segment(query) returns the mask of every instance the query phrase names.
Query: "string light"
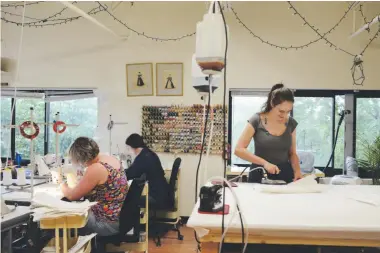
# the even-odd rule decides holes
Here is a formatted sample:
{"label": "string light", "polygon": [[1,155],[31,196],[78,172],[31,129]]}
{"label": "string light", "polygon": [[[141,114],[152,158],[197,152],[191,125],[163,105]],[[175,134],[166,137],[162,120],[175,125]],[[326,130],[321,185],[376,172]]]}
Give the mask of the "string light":
{"label": "string light", "polygon": [[[37,20],[33,22],[24,23],[25,26],[32,27],[38,27],[53,26],[63,24],[65,24],[73,21],[82,18],[82,16],[77,16],[66,18],[57,18],[55,19],[53,18],[61,14],[67,7],[65,7],[60,11],[48,17],[49,18],[42,19],[28,18]],[[100,12],[105,11],[99,6],[97,6],[89,11],[88,14],[91,15],[95,15]],[[10,20],[5,19],[7,18],[1,17],[1,20],[6,21],[4,22],[14,24],[18,26],[23,25],[19,22],[17,22]],[[4,13],[13,16],[19,16],[16,14],[10,13],[5,11],[1,11]]]}
{"label": "string light", "polygon": [[[24,6],[24,4],[22,3],[14,3],[10,4],[2,4],[1,7],[4,8],[11,7],[15,7],[15,8]],[[30,5],[34,5],[45,2],[43,1],[36,1],[34,2],[26,2],[25,4],[26,6]]]}
{"label": "string light", "polygon": [[[111,13],[106,9],[104,9],[114,20],[121,24],[129,30],[140,36],[150,39],[154,41],[158,41],[162,42],[167,41],[178,41],[186,38],[191,37],[195,35],[195,32],[194,32],[190,34],[183,35],[175,38],[165,38],[155,37],[148,35],[147,36],[144,32],[140,32],[128,26],[128,25],[117,18]],[[100,7],[104,8],[102,4],[101,3],[97,1]]]}
{"label": "string light", "polygon": [[[289,6],[290,5],[289,9],[290,9],[294,12],[296,16],[300,17],[306,25],[312,29],[315,33],[329,45],[332,47],[354,57],[355,57],[355,55],[337,46],[326,38],[327,33],[322,35],[318,30],[320,29],[317,29],[307,21],[305,17],[299,13],[297,9],[294,7],[290,1],[288,1]],[[351,4],[348,10],[340,21],[340,23],[351,9],[355,3],[354,3],[352,4]]]}
{"label": "string light", "polygon": [[[354,57],[354,61],[353,65],[351,69],[353,81],[354,81],[354,85],[363,85],[365,78],[363,67],[363,63],[362,56],[363,58],[365,52],[371,43],[379,36],[380,32],[380,22],[379,24],[379,28],[378,30],[363,49],[361,53],[357,55],[355,55],[345,50],[338,47],[318,32],[316,28],[308,23],[304,16],[301,15],[289,1],[288,0],[289,8],[291,9],[312,29],[323,39],[327,42],[325,43],[331,46],[329,47],[333,47],[336,49],[334,50],[339,50],[349,55]],[[359,70],[360,74],[359,78],[354,77],[357,70]]]}
{"label": "string light", "polygon": [[[236,11],[231,7],[232,12],[234,13],[235,17],[239,24],[240,24],[254,37],[258,39],[263,43],[275,48],[288,50],[293,50],[303,49],[319,41],[324,37],[327,35],[332,33],[341,23],[347,16],[347,15],[351,10],[353,7],[355,3],[352,3],[341,18],[340,19],[334,26],[325,33],[323,35],[319,36],[318,29],[316,29],[317,34],[318,38],[307,43],[300,45],[293,45],[289,46],[279,45],[268,41],[263,39],[263,38],[256,34],[249,28],[243,22],[239,17]],[[309,25],[306,19],[302,26]],[[295,15],[299,15],[299,13],[295,10],[296,11],[292,14]],[[291,5],[288,9],[293,9]]]}
{"label": "string light", "polygon": [[[362,17],[364,21],[364,23],[368,24],[369,23],[366,18],[363,12],[362,8],[363,4],[360,4],[359,8],[359,12],[360,12]],[[367,30],[369,32],[370,31],[369,28],[369,26]]]}

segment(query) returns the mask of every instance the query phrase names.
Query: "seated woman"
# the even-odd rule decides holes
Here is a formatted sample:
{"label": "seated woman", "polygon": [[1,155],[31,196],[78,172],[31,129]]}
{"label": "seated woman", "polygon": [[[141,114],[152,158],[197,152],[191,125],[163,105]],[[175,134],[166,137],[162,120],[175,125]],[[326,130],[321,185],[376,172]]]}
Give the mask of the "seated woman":
{"label": "seated woman", "polygon": [[78,184],[73,188],[69,188],[67,184],[63,183],[61,187],[64,197],[70,200],[78,200],[85,196],[90,202],[97,202],[99,203],[91,207],[87,224],[81,232],[82,234],[97,233],[101,236],[110,236],[118,233],[119,229],[119,214],[128,190],[127,180],[124,172],[121,168],[120,162],[115,158],[111,156],[100,154],[98,144],[93,140],[86,137],[78,137],[70,148],[69,155],[74,166],[81,168],[87,168]]}
{"label": "seated woman", "polygon": [[156,153],[149,149],[145,144],[142,137],[138,134],[132,134],[126,139],[126,143],[127,147],[131,149],[135,156],[136,156],[134,161],[130,167],[126,171],[127,179],[141,178],[143,175],[149,183],[149,196],[148,200],[150,206],[157,209],[166,207],[171,204],[171,194],[169,186],[165,178],[165,174],[163,169],[159,158]]}

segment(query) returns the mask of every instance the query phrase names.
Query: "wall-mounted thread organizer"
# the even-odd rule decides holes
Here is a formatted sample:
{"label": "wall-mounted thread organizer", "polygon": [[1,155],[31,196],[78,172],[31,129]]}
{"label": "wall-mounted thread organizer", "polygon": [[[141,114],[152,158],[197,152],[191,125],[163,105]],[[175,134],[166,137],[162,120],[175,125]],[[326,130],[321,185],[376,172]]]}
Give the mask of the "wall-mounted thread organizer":
{"label": "wall-mounted thread organizer", "polygon": [[[191,106],[143,106],[142,111],[142,135],[147,146],[156,152],[185,153],[199,153],[201,148],[201,141],[203,134],[203,129],[204,125],[203,120],[203,105],[193,105]],[[204,151],[207,148],[212,117],[214,122],[212,142],[210,150],[211,154],[223,154],[223,109],[222,105],[215,105],[211,107],[209,116]],[[228,115],[226,106],[226,144],[227,142],[227,133]]]}

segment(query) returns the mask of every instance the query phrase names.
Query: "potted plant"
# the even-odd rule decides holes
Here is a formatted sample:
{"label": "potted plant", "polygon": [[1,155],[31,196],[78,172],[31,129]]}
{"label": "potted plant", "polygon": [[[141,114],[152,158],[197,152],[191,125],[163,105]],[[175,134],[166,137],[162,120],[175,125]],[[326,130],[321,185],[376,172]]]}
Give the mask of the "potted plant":
{"label": "potted plant", "polygon": [[367,142],[364,144],[363,155],[363,159],[358,160],[358,162],[359,166],[372,174],[372,178],[374,186],[375,185],[380,185],[380,135],[375,138],[374,142],[371,143]]}

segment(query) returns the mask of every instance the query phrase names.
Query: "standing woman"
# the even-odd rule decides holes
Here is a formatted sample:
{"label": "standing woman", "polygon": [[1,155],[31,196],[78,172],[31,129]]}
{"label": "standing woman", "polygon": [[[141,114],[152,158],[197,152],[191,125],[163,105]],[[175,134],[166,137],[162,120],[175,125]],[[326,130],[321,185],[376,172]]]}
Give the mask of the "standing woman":
{"label": "standing woman", "polygon": [[[261,112],[255,114],[249,119],[247,124],[237,143],[235,150],[235,155],[243,159],[252,163],[253,167],[264,167],[268,174],[268,179],[279,180],[283,180],[287,183],[300,179],[302,177],[300,169],[299,160],[296,151],[296,128],[298,123],[289,115],[293,108],[294,100],[293,92],[282,84],[275,84],[272,88],[264,105]],[[263,176],[262,170],[256,170],[249,173],[249,182],[260,183]],[[250,153],[247,148],[253,137],[254,142],[255,154]]]}

